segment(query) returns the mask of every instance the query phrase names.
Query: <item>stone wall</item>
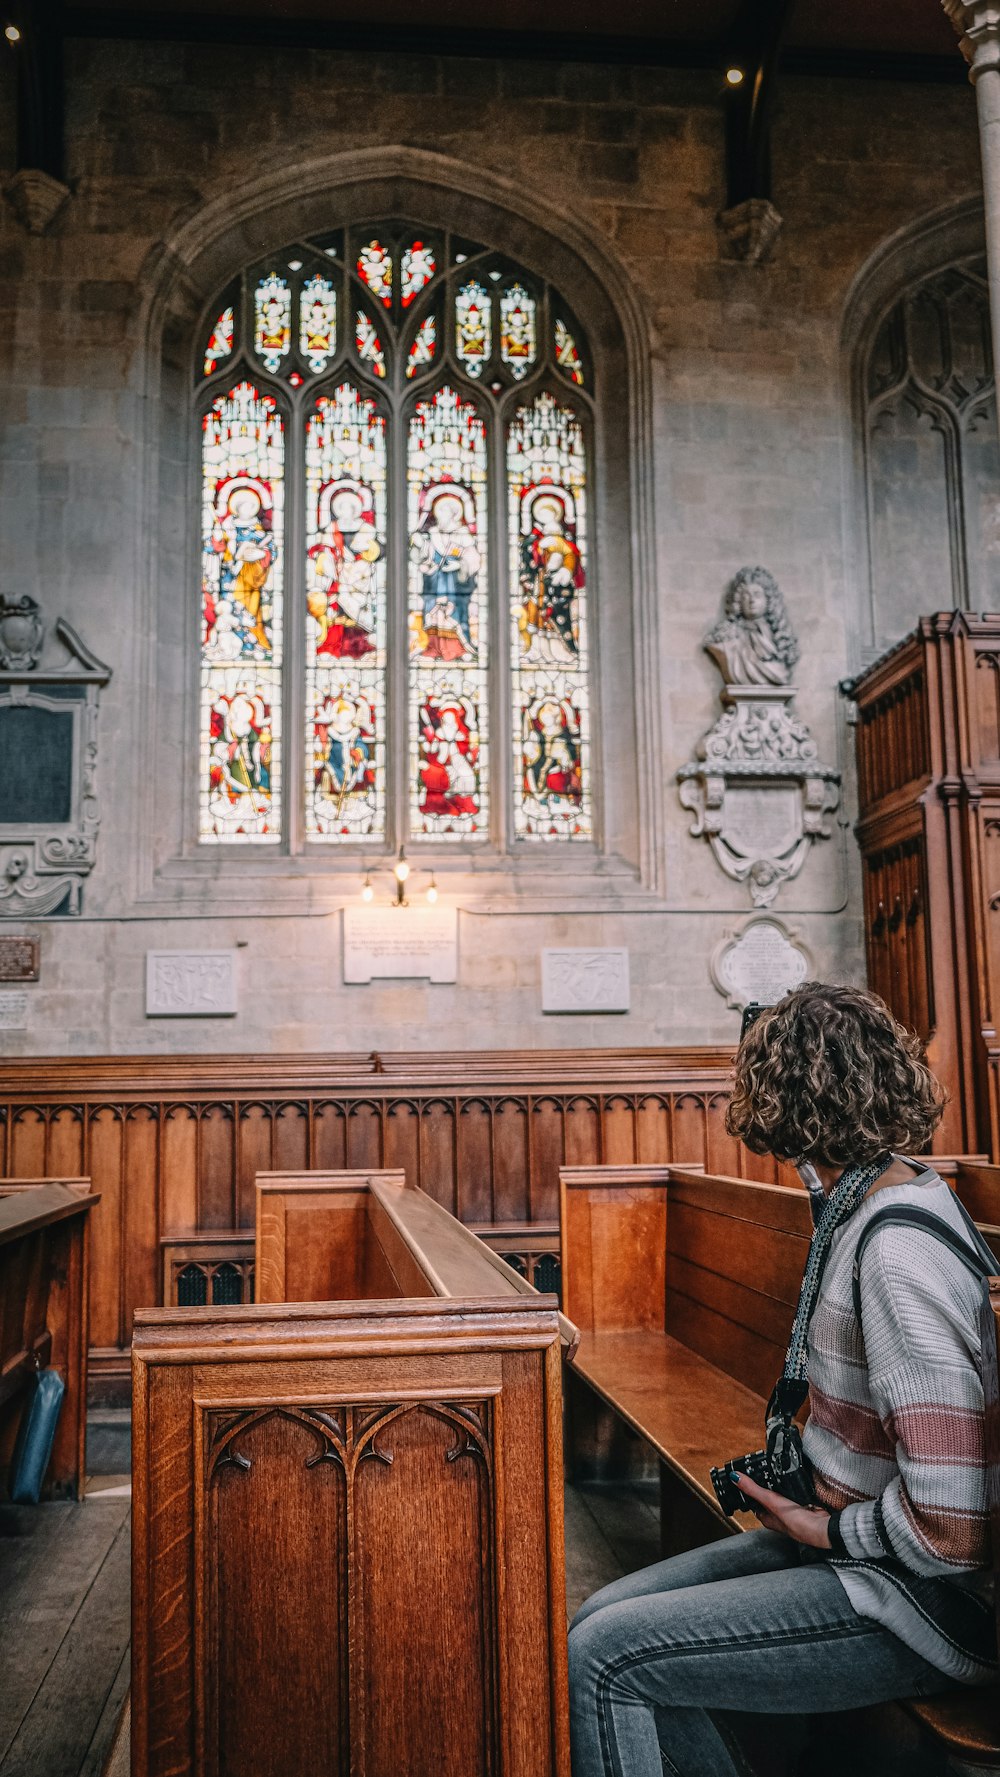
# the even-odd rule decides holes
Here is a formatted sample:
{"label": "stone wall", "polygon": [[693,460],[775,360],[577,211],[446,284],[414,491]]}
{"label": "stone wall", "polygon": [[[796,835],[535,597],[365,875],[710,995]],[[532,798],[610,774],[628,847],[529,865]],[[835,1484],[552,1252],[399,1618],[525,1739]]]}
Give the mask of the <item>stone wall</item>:
{"label": "stone wall", "polygon": [[[68,54],[70,201],[46,235],[32,239],[0,205],[0,375],[4,384],[0,540],[4,592],[33,592],[49,616],[64,615],[115,673],[102,702],[100,783],[104,820],[81,919],[41,921],[42,969],[24,1034],[0,1034],[0,1045],[13,1053],[592,1045],[728,1040],[737,1022],[709,981],[708,957],[721,935],[752,911],[747,892],[723,877],[677,801],[675,774],[717,712],[718,678],[699,644],[735,569],[759,560],[777,576],[802,645],[799,706],[826,760],[849,762],[849,735],[835,688],[868,647],[843,326],[853,280],[889,237],[980,189],[975,103],[968,88],[786,79],[774,131],[774,197],[785,224],[771,263],[753,267],[722,260],[714,217],[724,201],[722,108],[715,76],[678,71],[194,46],[73,43]],[[358,895],[359,873],[255,881],[199,866],[193,877],[149,879],[148,860],[177,852],[173,811],[188,749],[182,729],[193,671],[164,602],[163,559],[176,554],[181,447],[154,412],[190,343],[158,311],[185,230],[229,198],[245,207],[243,259],[284,239],[255,231],[252,197],[263,179],[390,148],[446,157],[468,191],[508,192],[511,213],[561,214],[573,249],[618,276],[640,328],[629,344],[631,378],[648,379],[649,401],[606,389],[649,428],[631,441],[631,607],[618,611],[604,550],[600,642],[609,659],[622,636],[651,673],[652,699],[640,716],[605,699],[601,724],[637,739],[649,794],[640,806],[642,882],[580,884],[564,897],[480,890],[458,860],[439,883],[461,911],[459,986],[395,983],[346,989],[340,982],[340,907]],[[820,974],[858,979],[863,973],[849,778],[842,822],[774,906],[810,947]],[[148,948],[218,948],[242,944],[242,1011],[229,1020],[145,1020],[143,957]],[[632,956],[632,1013],[623,1017],[542,1017],[539,956],[543,944],[627,944]],[[913,584],[911,616],[949,602],[936,584]],[[11,104],[1,103],[0,154],[12,168]],[[173,484],[173,506],[151,499],[152,484]]]}

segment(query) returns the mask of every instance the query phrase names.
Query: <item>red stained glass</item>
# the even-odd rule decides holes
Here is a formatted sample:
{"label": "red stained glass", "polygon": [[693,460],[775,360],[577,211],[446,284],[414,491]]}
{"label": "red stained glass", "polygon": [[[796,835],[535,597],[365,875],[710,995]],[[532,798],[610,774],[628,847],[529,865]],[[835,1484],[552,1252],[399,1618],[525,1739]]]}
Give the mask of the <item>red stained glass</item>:
{"label": "red stained glass", "polygon": [[408,352],[406,368],[406,376],[408,380],[413,378],[420,369],[433,362],[436,354],[437,338],[437,323],[435,315],[429,315],[422,322]]}
{"label": "red stained glass", "polygon": [[205,353],[204,364],[204,373],[206,377],[213,374],[221,360],[231,354],[233,347],[235,319],[233,306],[229,306],[221,312],[212,331]]}
{"label": "red stained glass", "polygon": [[574,337],[562,320],[557,318],[554,326],[556,357],[556,363],[577,386],[582,386],[584,382],[584,373],[581,359]]}
{"label": "red stained glass", "polygon": [[436,260],[432,247],[420,240],[414,240],[403,252],[401,260],[401,297],[403,308],[408,307],[431,280],[436,270]]}
{"label": "red stained glass", "polygon": [[357,262],[358,273],[376,298],[388,308],[392,303],[392,260],[390,250],[376,239],[361,247]]}
{"label": "red stained glass", "polygon": [[380,337],[371,319],[364,311],[359,309],[356,315],[356,328],[355,341],[359,358],[366,363],[377,377],[385,379],[386,373],[386,361]]}

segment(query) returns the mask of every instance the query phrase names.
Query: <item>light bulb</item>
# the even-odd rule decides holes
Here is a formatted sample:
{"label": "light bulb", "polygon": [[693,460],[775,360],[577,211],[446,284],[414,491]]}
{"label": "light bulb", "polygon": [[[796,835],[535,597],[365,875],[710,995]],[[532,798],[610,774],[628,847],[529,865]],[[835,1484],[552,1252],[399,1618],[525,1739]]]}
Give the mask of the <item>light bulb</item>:
{"label": "light bulb", "polygon": [[436,903],[438,898],[438,890],[435,882],[432,876],[431,882],[426,891],[426,899],[432,905]]}
{"label": "light bulb", "polygon": [[405,883],[409,876],[410,872],[410,866],[405,857],[404,848],[401,846],[396,864],[394,866],[394,873],[398,883]]}
{"label": "light bulb", "polygon": [[5,27],[4,34],[7,41],[13,44],[21,41],[21,31],[15,24],[9,24]]}
{"label": "light bulb", "polygon": [[730,66],[726,71],[725,77],[728,84],[732,87],[740,86],[745,78],[744,70],[736,66]]}
{"label": "light bulb", "polygon": [[367,874],[361,892],[362,900],[369,904],[374,899],[374,889]]}

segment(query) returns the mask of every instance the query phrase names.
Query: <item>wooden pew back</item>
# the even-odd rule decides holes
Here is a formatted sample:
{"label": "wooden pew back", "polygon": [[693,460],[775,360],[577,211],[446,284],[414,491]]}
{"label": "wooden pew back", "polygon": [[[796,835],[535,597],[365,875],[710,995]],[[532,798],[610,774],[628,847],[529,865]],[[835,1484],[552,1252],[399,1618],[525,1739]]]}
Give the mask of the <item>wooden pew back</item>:
{"label": "wooden pew back", "polygon": [[[566,1712],[559,1317],[553,1299],[540,1296],[424,1195],[393,1177],[261,1178],[260,1275],[271,1282],[341,1277],[360,1289],[372,1274],[368,1245],[380,1247],[398,1287],[405,1260],[420,1271],[420,1288],[408,1296],[238,1308],[145,1311],[137,1315],[134,1346],[133,1777],[246,1777],[319,1769],[335,1777],[440,1777],[570,1777]],[[291,1250],[302,1235],[318,1250],[304,1262]],[[451,1293],[475,1275],[479,1295]],[[347,1252],[353,1234],[363,1257]]]}
{"label": "wooden pew back", "polygon": [[13,1188],[0,1196],[0,1469],[9,1465],[27,1388],[36,1369],[51,1366],[60,1372],[66,1388],[45,1485],[46,1496],[80,1498],[84,1488],[88,1335],[88,1237],[90,1214],[98,1199],[89,1191],[88,1181],[52,1182],[11,1181]]}

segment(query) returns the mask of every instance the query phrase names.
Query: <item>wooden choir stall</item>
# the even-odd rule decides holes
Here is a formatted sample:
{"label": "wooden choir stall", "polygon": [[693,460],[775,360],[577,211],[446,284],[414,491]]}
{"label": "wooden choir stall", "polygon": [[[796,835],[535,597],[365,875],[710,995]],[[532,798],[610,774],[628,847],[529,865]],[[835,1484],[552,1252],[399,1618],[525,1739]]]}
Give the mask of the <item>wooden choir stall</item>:
{"label": "wooden choir stall", "polygon": [[560,1343],[573,1338],[552,1297],[541,1296],[439,1206],[395,1172],[264,1176],[258,1180],[257,1306],[146,1310],[136,1316],[134,1347],[132,1777],[277,1777],[308,1770],[354,1777],[568,1777]]}

